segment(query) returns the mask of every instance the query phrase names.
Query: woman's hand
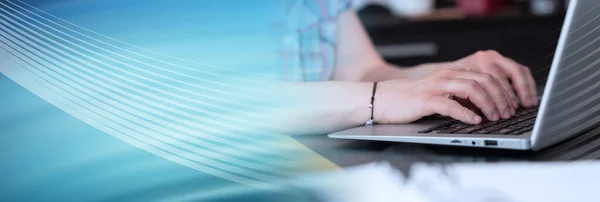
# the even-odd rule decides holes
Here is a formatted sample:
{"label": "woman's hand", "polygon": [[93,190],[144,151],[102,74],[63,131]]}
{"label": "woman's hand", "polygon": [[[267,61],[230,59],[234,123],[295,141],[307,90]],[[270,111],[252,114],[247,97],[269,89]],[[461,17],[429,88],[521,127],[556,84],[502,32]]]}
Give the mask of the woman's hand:
{"label": "woman's hand", "polygon": [[397,123],[407,123],[415,121],[423,117],[436,114],[448,116],[466,123],[474,124],[478,124],[482,121],[482,117],[450,97],[454,97],[467,100],[474,104],[489,120],[495,121],[501,118],[508,118],[515,112],[511,96],[507,94],[505,88],[497,78],[491,74],[467,70],[456,68],[439,71],[425,78],[419,79],[395,80],[380,82],[376,95],[375,102],[375,122],[386,124]]}
{"label": "woman's hand", "polygon": [[532,107],[538,105],[536,85],[529,68],[501,55],[495,51],[480,51],[472,55],[451,63],[449,63],[452,69],[461,69],[490,74],[496,78],[500,83],[505,94],[510,97],[512,107],[517,108],[518,106],[516,100],[515,91],[517,92],[521,105],[525,107]]}

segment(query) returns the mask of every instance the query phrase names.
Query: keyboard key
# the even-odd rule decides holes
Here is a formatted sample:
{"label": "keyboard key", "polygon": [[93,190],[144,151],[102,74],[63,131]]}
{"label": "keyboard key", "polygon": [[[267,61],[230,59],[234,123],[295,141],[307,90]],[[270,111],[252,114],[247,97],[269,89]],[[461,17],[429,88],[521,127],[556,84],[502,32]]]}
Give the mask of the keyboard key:
{"label": "keyboard key", "polygon": [[472,125],[464,124],[456,124],[454,125],[453,125],[445,129],[438,131],[438,133],[453,133],[457,131],[468,127]]}
{"label": "keyboard key", "polygon": [[520,130],[522,128],[527,127],[521,124],[523,123],[518,123],[520,124],[512,125],[511,125],[507,127],[502,128],[499,130],[494,131],[490,134],[508,134],[514,131]]}
{"label": "keyboard key", "polygon": [[532,125],[530,126],[528,126],[520,130],[523,132],[528,132],[533,130],[534,126]]}
{"label": "keyboard key", "polygon": [[518,117],[528,114],[528,112],[524,111],[518,111],[515,113],[515,117]]}
{"label": "keyboard key", "polygon": [[519,135],[530,131],[534,129],[532,128],[535,126],[527,126],[527,127],[514,131],[508,134],[513,135]]}
{"label": "keyboard key", "polygon": [[452,120],[430,128],[417,132],[420,133],[430,133],[434,131],[437,131],[445,129],[454,124],[461,124],[462,122],[456,120]]}
{"label": "keyboard key", "polygon": [[519,135],[525,133],[520,130],[515,130],[517,131],[513,131],[509,133],[507,134],[509,135]]}
{"label": "keyboard key", "polygon": [[469,127],[468,127],[455,132],[456,133],[464,134],[468,134],[481,129],[485,126],[479,125],[474,125]]}
{"label": "keyboard key", "polygon": [[517,129],[510,127],[509,128],[505,128],[491,132],[491,134],[508,134],[513,131],[517,130]]}
{"label": "keyboard key", "polygon": [[520,123],[518,122],[522,122],[520,121],[515,118],[516,119],[510,119],[508,122],[509,125],[514,125]]}
{"label": "keyboard key", "polygon": [[514,114],[516,115],[514,116],[524,116],[532,112],[525,110],[521,109],[516,111],[518,112]]}
{"label": "keyboard key", "polygon": [[531,118],[522,122],[520,122],[514,125],[520,126],[520,128],[522,128],[533,125],[535,122],[535,118]]}
{"label": "keyboard key", "polygon": [[455,132],[455,133],[459,133],[466,134],[473,133],[476,131],[493,127],[495,127],[490,130],[493,131],[499,129],[497,125],[502,123],[506,121],[497,121],[495,122],[487,121],[477,125],[475,125]]}
{"label": "keyboard key", "polygon": [[522,117],[517,117],[515,120],[518,122],[522,122],[527,120],[533,117],[520,116]]}
{"label": "keyboard key", "polygon": [[525,123],[529,124],[527,125],[531,125],[535,124],[536,120],[535,117],[533,117],[530,119],[525,121]]}
{"label": "keyboard key", "polygon": [[529,113],[533,113],[533,112],[537,113],[538,109],[537,107],[531,107],[533,108],[528,108],[523,111],[525,111]]}
{"label": "keyboard key", "polygon": [[493,131],[508,127],[508,125],[500,124],[496,124],[498,125],[494,125],[487,128],[485,128]]}
{"label": "keyboard key", "polygon": [[492,122],[493,121],[489,121],[479,124],[482,125],[484,127],[488,127],[502,123],[502,121],[498,121]]}
{"label": "keyboard key", "polygon": [[484,128],[473,132],[470,134],[488,134],[492,132],[493,131],[497,130],[497,128],[487,127],[489,128]]}

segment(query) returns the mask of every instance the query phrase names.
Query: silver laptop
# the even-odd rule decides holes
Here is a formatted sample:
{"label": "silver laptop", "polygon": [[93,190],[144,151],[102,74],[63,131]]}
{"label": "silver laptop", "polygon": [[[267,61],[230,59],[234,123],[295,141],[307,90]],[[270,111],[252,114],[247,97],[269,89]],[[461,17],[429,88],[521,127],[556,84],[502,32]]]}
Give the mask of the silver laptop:
{"label": "silver laptop", "polygon": [[599,125],[600,119],[600,1],[594,0],[571,0],[548,78],[544,89],[539,108],[518,110],[517,114],[510,119],[473,125],[464,124],[446,117],[428,117],[411,124],[397,125],[382,125],[364,126],[329,134],[330,138],[401,142],[460,146],[510,149],[521,150],[539,150],[584,132]]}

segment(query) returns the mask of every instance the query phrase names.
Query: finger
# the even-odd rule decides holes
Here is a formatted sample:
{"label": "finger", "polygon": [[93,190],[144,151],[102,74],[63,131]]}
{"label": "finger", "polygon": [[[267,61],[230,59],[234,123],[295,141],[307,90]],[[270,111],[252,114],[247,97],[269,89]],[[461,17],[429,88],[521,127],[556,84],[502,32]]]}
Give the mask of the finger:
{"label": "finger", "polygon": [[441,88],[445,93],[449,93],[459,98],[468,99],[480,109],[489,120],[495,121],[499,120],[500,116],[498,111],[497,111],[494,103],[490,97],[487,93],[479,83],[473,80],[459,79],[450,79],[452,80],[445,81]]}
{"label": "finger", "polygon": [[462,71],[455,74],[455,78],[459,78],[463,79],[474,80],[478,82],[488,94],[495,104],[497,110],[502,118],[508,119],[512,114],[513,107],[510,98],[506,93],[504,89],[496,78],[490,74],[485,73],[481,73],[470,71]]}
{"label": "finger", "polygon": [[503,90],[506,95],[508,95],[511,107],[511,113],[515,115],[515,110],[518,106],[516,101],[516,97],[509,82],[507,77],[500,68],[495,65],[491,60],[489,61],[485,61],[479,60],[475,65],[480,66],[477,68],[471,68],[469,69],[474,69],[482,73],[486,73],[490,74],[496,78],[502,87]]}
{"label": "finger", "polygon": [[534,102],[532,98],[533,94],[532,95],[531,89],[536,87],[531,85],[531,84],[523,68],[518,63],[514,62],[509,62],[513,60],[506,59],[500,59],[496,61],[499,63],[506,63],[504,64],[499,64],[508,75],[513,84],[513,86],[519,96],[521,103],[524,107],[530,107],[534,105]]}
{"label": "finger", "polygon": [[496,56],[493,56],[493,51],[482,51],[475,53],[481,55],[479,58],[483,58],[484,59],[475,60],[475,65],[479,66],[475,68],[469,68],[484,73],[488,73],[493,75],[499,81],[503,88],[505,92],[510,98],[512,108],[514,108],[510,111],[514,114],[516,108],[518,108],[517,97],[512,89],[513,89],[509,82],[508,77],[504,72],[504,70],[496,65],[493,59]]}
{"label": "finger", "polygon": [[513,89],[505,73],[495,65],[492,64],[492,67],[488,67],[486,71],[490,74],[496,78],[509,98],[511,106],[512,106],[512,111],[511,109],[512,114],[515,114],[515,109],[517,109],[518,108],[517,97],[512,89]]}
{"label": "finger", "polygon": [[510,87],[510,85],[506,86],[506,87],[500,83],[500,82],[495,76],[493,77],[497,79],[496,80],[502,88],[503,90],[502,92],[504,93],[508,100],[507,102],[508,102],[510,107],[509,112],[511,115],[515,115],[516,114],[516,110],[518,107],[518,105],[516,99],[516,95],[515,97],[514,92]]}
{"label": "finger", "polygon": [[537,94],[538,95],[537,89],[537,85],[529,68],[525,66],[522,66],[523,70],[525,73],[526,74],[526,78],[528,78],[528,81],[530,89],[531,94],[531,98],[533,101],[533,106],[537,106],[538,104]]}
{"label": "finger", "polygon": [[[532,93],[530,91],[531,87],[527,77],[523,71],[522,65],[519,64],[511,59],[504,57],[499,54],[495,52],[490,52],[490,55],[494,57],[494,62],[500,67],[501,67],[508,76],[512,82],[514,89],[516,90],[522,105],[525,107],[529,107],[533,106],[533,100],[531,99]],[[535,88],[535,86],[532,87]]]}
{"label": "finger", "polygon": [[461,105],[457,102],[453,100],[439,96],[434,96],[428,100],[427,104],[427,108],[430,110],[431,114],[435,113],[446,116],[449,116],[457,120],[459,120],[465,123],[472,124],[478,124],[482,122],[482,118],[474,112],[465,107]]}

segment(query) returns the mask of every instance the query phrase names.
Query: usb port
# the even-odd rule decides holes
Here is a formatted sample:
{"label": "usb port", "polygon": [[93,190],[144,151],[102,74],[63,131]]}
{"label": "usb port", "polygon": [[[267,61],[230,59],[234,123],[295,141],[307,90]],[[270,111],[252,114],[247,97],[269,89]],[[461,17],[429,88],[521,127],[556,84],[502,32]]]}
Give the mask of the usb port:
{"label": "usb port", "polygon": [[497,146],[498,144],[498,142],[494,140],[485,140],[484,143],[485,146]]}

